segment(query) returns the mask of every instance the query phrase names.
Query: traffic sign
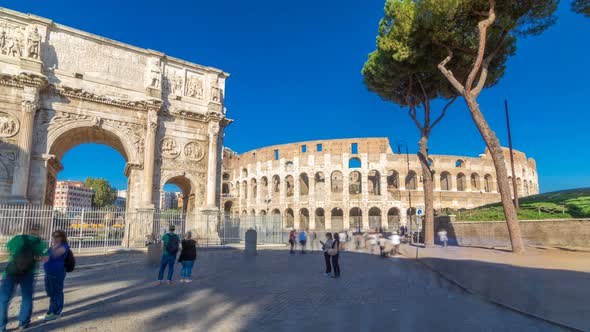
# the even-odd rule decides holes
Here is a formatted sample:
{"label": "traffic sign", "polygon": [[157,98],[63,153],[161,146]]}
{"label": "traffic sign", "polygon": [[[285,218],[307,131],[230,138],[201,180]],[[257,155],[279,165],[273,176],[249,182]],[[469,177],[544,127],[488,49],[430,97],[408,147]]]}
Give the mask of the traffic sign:
{"label": "traffic sign", "polygon": [[422,206],[418,206],[416,209],[416,215],[419,216],[423,216],[424,214],[424,207]]}

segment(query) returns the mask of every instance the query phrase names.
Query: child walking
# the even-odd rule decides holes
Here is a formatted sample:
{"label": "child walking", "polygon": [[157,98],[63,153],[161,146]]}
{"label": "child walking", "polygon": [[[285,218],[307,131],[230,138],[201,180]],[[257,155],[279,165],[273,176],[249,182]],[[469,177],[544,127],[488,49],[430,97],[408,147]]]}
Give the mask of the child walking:
{"label": "child walking", "polygon": [[197,254],[196,245],[196,241],[192,239],[192,235],[191,232],[187,232],[181,244],[182,246],[181,253],[178,260],[182,265],[181,277],[180,282],[188,283],[192,282],[191,277],[193,266],[196,259]]}

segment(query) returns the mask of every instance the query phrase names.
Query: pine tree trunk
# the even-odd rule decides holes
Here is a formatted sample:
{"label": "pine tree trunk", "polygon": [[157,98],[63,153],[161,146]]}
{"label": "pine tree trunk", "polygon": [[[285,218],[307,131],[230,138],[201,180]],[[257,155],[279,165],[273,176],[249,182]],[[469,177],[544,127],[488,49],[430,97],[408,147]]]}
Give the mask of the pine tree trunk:
{"label": "pine tree trunk", "polygon": [[477,102],[473,97],[468,95],[464,97],[472,117],[476,125],[490,152],[496,171],[498,190],[500,194],[511,243],[513,253],[520,253],[524,252],[524,247],[519,224],[515,207],[512,200],[506,165],[503,150],[494,132],[492,131],[483,115]]}
{"label": "pine tree trunk", "polygon": [[434,189],[433,176],[428,163],[429,156],[428,153],[428,144],[429,134],[423,131],[419,144],[419,154],[418,154],[421,164],[423,176],[423,181],[425,212],[424,234],[425,234],[424,240],[425,247],[432,247],[434,244]]}

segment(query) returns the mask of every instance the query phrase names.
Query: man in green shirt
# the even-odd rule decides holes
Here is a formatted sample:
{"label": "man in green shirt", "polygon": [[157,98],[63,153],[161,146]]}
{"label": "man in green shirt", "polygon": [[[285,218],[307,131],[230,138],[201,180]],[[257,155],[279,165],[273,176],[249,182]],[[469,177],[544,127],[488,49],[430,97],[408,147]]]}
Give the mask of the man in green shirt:
{"label": "man in green shirt", "polygon": [[164,276],[164,272],[167,266],[168,268],[167,282],[170,286],[172,280],[176,258],[180,245],[180,239],[178,235],[174,233],[175,231],[175,225],[171,224],[169,227],[169,232],[162,236],[162,245],[163,253],[160,265],[157,285],[161,284]]}
{"label": "man in green shirt", "polygon": [[36,225],[32,225],[28,234],[17,235],[8,242],[7,247],[10,254],[9,262],[4,272],[4,276],[0,288],[0,331],[5,331],[7,323],[7,315],[9,304],[13,296],[16,286],[20,285],[22,299],[19,316],[19,328],[24,329],[29,326],[31,319],[33,304],[34,280],[38,265],[38,262],[46,259],[47,244],[39,237],[40,226]]}

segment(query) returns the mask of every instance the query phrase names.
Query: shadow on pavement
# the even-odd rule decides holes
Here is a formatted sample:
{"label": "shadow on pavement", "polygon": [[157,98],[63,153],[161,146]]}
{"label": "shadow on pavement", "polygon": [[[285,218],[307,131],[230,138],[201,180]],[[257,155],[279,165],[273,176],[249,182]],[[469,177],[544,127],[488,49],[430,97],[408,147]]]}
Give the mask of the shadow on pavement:
{"label": "shadow on pavement", "polygon": [[[284,250],[260,250],[257,257],[246,257],[241,250],[201,250],[194,271],[195,281],[190,284],[153,286],[158,270],[146,265],[146,254],[130,253],[128,263],[81,271],[69,275],[66,282],[66,301],[64,317],[56,321],[43,324],[35,323],[29,331],[63,330],[68,331],[257,331],[427,331],[470,331],[479,330],[502,331],[556,331],[557,327],[486,302],[461,290],[414,260],[399,258],[386,259],[362,253],[344,252],[341,258],[342,278],[334,279],[324,276],[323,253],[291,254]],[[47,300],[35,303],[35,317],[45,311]],[[466,264],[462,268],[482,269],[476,265]],[[181,267],[177,263],[175,273],[176,281]],[[38,291],[42,290],[42,282],[38,282]],[[11,310],[13,325],[15,313]]]}

